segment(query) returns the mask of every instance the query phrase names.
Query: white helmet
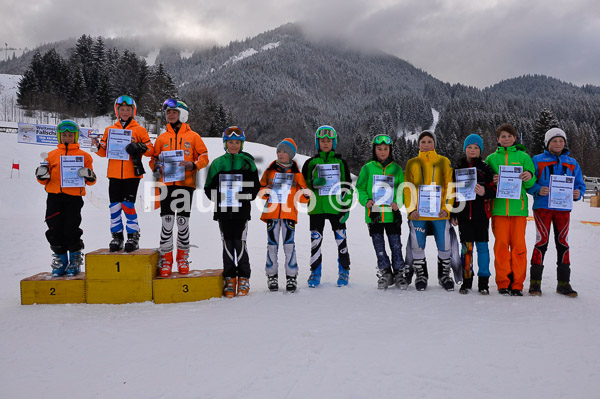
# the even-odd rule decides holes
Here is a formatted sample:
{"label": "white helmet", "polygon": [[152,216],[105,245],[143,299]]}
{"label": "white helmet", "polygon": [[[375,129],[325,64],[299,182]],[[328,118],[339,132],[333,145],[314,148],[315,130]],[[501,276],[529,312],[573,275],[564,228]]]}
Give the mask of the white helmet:
{"label": "white helmet", "polygon": [[179,113],[179,121],[182,123],[186,123],[188,119],[189,113],[189,109],[187,105],[183,101],[179,101],[174,99],[166,99],[163,104],[162,109],[166,116],[167,110],[172,109]]}

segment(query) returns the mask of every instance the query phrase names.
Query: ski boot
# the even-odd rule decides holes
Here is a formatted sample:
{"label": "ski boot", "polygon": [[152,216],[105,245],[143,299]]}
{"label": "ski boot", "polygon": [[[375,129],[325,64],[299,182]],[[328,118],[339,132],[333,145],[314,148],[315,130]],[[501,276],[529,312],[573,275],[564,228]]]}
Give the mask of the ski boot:
{"label": "ski boot", "polygon": [[478,290],[481,295],[489,295],[489,277],[487,276],[485,277],[478,277]]}
{"label": "ski boot", "polygon": [[164,253],[160,253],[160,257],[159,259],[158,266],[160,277],[168,277],[172,274],[171,273],[173,262],[173,255],[172,251]]}
{"label": "ski boot", "polygon": [[541,280],[535,280],[531,279],[530,282],[529,291],[528,291],[530,296],[542,296],[541,284]]}
{"label": "ski boot", "polygon": [[240,277],[239,276],[237,283],[238,283],[237,288],[237,295],[240,296],[247,296],[249,292],[250,287],[249,280],[248,278]]}
{"label": "ski boot", "polygon": [[[438,258],[438,283],[447,291],[454,291],[454,282],[450,274],[451,272],[450,259],[443,260]],[[471,282],[472,285],[472,279]]]}
{"label": "ski boot", "polygon": [[124,236],[122,231],[116,233],[112,233],[112,239],[109,245],[109,248],[110,252],[115,252],[119,251],[123,249],[124,241]]}
{"label": "ski boot", "polygon": [[71,252],[70,255],[70,261],[69,265],[66,270],[66,273],[68,277],[73,277],[80,273],[81,269],[81,267],[83,264],[83,254],[80,250],[75,252]]}
{"label": "ski boot", "polygon": [[320,285],[321,275],[321,265],[320,265],[314,270],[312,270],[308,280],[308,286],[312,288],[314,288]]}
{"label": "ski boot", "polygon": [[225,277],[224,284],[224,294],[226,298],[232,298],[236,295],[237,283],[237,278],[235,277]]}
{"label": "ski boot", "polygon": [[393,274],[394,279],[394,283],[396,287],[402,290],[407,290],[409,284],[406,278],[404,267],[403,269],[395,270]]}
{"label": "ski boot", "polygon": [[348,270],[344,269],[340,264],[339,266],[339,273],[337,282],[337,286],[339,287],[346,286],[348,285],[349,277],[349,268]]}
{"label": "ski boot", "polygon": [[286,276],[286,290],[288,293],[292,293],[296,291],[297,287],[297,280],[296,276]]}
{"label": "ski boot", "polygon": [[68,255],[66,252],[62,254],[53,253],[51,266],[52,268],[52,277],[60,277],[64,275],[69,262],[68,261]]}
{"label": "ski boot", "polygon": [[267,276],[268,278],[268,288],[271,292],[275,292],[278,291],[278,276],[276,273],[275,275]]}
{"label": "ski boot", "polygon": [[128,233],[128,238],[125,244],[124,248],[125,252],[132,252],[138,249],[139,249],[139,241],[140,233],[138,232],[134,232],[132,233]]}
{"label": "ski boot", "polygon": [[382,270],[378,270],[377,274],[378,276],[378,284],[377,288],[380,290],[385,290],[390,286],[393,284],[394,277],[390,268],[389,268]]}
{"label": "ski boot", "polygon": [[468,294],[469,290],[473,289],[472,288],[473,278],[471,277],[469,278],[464,278],[459,291],[460,294]]}
{"label": "ski boot", "polygon": [[427,264],[425,259],[417,259],[413,261],[413,265],[415,276],[416,274],[415,281],[415,288],[419,291],[424,291],[427,287],[428,277]]}
{"label": "ski boot", "polygon": [[510,296],[515,296],[522,297],[523,295],[523,294],[522,290],[516,289],[511,289],[510,294]]}
{"label": "ski boot", "polygon": [[178,268],[178,272],[182,275],[186,275],[189,274],[189,264],[190,262],[188,261],[189,255],[189,249],[182,249],[178,248],[177,251],[176,260]]}
{"label": "ski boot", "polygon": [[563,282],[559,281],[557,286],[556,293],[569,297],[573,298],[578,296],[578,295],[577,291],[573,290],[569,282]]}

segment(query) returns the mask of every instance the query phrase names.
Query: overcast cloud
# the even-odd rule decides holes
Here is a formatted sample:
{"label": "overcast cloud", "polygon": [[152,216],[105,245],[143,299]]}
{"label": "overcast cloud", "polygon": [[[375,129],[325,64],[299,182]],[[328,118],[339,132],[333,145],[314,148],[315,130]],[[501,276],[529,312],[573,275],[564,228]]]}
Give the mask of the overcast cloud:
{"label": "overcast cloud", "polygon": [[362,0],[215,0],[176,2],[149,0],[114,1],[32,0],[27,2],[1,0],[0,5],[2,16],[0,27],[0,42],[11,47],[33,47],[39,44],[87,34],[108,37],[136,35],[173,40],[192,40],[200,42],[212,42],[223,45],[232,40],[241,40],[290,22],[303,22],[311,31],[329,36],[342,37],[367,48],[378,48],[405,60],[446,82],[484,87],[506,79],[526,74],[544,74],[580,85],[588,83],[600,86],[600,7],[595,0]]}

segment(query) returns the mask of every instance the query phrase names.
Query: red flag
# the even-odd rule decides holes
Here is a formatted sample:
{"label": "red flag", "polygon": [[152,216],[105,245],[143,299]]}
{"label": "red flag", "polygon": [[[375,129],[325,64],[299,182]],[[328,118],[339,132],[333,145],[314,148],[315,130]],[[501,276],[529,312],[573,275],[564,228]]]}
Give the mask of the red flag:
{"label": "red flag", "polygon": [[20,170],[20,164],[18,163],[14,163],[13,161],[12,168],[13,169]]}

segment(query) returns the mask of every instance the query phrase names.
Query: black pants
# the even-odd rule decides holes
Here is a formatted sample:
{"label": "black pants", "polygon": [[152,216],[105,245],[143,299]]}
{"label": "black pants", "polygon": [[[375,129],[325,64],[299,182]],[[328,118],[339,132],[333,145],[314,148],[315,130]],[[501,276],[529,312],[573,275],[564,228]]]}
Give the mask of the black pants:
{"label": "black pants", "polygon": [[250,278],[251,270],[246,246],[247,220],[219,220],[219,226],[221,233],[223,245],[223,277],[241,277]]}
{"label": "black pants", "polygon": [[191,210],[195,188],[182,186],[170,185],[172,186],[166,186],[167,191],[167,195],[160,203],[161,209],[160,216],[171,215],[176,215],[189,217]]}
{"label": "black pants", "polygon": [[81,237],[84,232],[80,229],[81,219],[81,210],[84,204],[82,197],[63,194],[55,194],[49,193],[47,199],[46,217],[45,219],[48,229],[45,234],[51,248],[55,253],[62,254],[68,251],[74,252],[83,249],[83,244]]}
{"label": "black pants", "polygon": [[110,203],[114,203],[127,202],[135,203],[138,189],[139,185],[141,179],[137,178],[122,179],[110,178],[109,181],[109,199]]}

